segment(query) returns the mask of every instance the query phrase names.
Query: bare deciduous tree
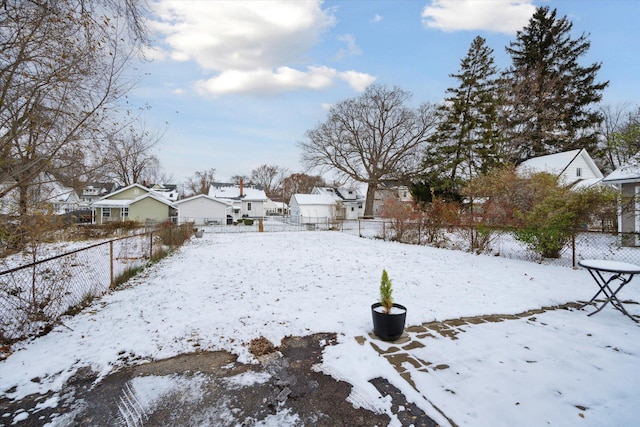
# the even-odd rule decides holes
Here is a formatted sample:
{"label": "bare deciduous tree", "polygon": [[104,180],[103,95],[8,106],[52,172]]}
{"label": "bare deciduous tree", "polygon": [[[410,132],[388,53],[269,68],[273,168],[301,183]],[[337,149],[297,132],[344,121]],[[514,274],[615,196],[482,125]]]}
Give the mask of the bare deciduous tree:
{"label": "bare deciduous tree", "polygon": [[284,174],[287,170],[278,166],[264,164],[252,170],[251,175],[251,181],[253,184],[261,186],[267,196],[271,197],[276,190],[280,185]]}
{"label": "bare deciduous tree", "polygon": [[154,149],[163,136],[163,132],[157,130],[153,131],[147,130],[146,125],[142,124],[138,127],[129,127],[124,130],[118,130],[110,132],[105,136],[106,145],[102,154],[102,169],[104,176],[108,177],[125,186],[146,181],[153,181],[160,173],[160,162],[157,156],[153,153]]}
{"label": "bare deciduous tree", "polygon": [[235,175],[231,177],[231,182],[237,185],[239,185],[241,181],[245,183],[247,183],[249,182],[249,178],[247,176],[243,175]]}
{"label": "bare deciduous tree", "polygon": [[215,181],[214,179],[216,170],[213,167],[208,170],[195,172],[194,176],[189,178],[188,179],[185,184],[185,191],[186,195],[208,194],[210,188]]}
{"label": "bare deciduous tree", "polygon": [[604,119],[599,127],[601,136],[603,140],[599,144],[601,148],[597,154],[598,159],[603,162],[603,169],[606,171],[611,171],[628,162],[640,151],[640,107],[633,108],[630,104],[624,103],[613,107],[609,105],[601,106],[600,111]]}
{"label": "bare deciduous tree", "polygon": [[294,173],[284,178],[281,183],[278,193],[282,193],[283,202],[288,203],[293,194],[310,194],[314,187],[322,187],[326,186],[325,180],[320,176],[314,176],[302,173]]}
{"label": "bare deciduous tree", "polygon": [[343,101],[335,105],[330,109],[327,120],[306,132],[306,140],[300,143],[303,161],[310,169],[333,170],[342,178],[368,184],[364,216],[373,216],[374,194],[380,182],[386,179],[406,179],[418,172],[420,155],[425,146],[428,135],[436,126],[435,108],[429,104],[424,104],[415,110],[405,105],[412,94],[397,87],[389,88],[373,84],[360,97]]}
{"label": "bare deciduous tree", "polygon": [[[4,0],[0,17],[0,180],[3,184],[0,194],[0,199],[14,190],[19,193],[18,215],[24,216],[31,205],[39,202],[29,200],[29,188],[38,185],[39,175],[45,172],[53,173],[76,165],[67,163],[68,155],[92,141],[104,118],[110,114],[116,103],[131,87],[131,82],[123,79],[125,68],[142,39],[144,31],[140,8],[142,0],[64,0],[41,2],[22,0]],[[127,28],[134,37],[126,37]]]}

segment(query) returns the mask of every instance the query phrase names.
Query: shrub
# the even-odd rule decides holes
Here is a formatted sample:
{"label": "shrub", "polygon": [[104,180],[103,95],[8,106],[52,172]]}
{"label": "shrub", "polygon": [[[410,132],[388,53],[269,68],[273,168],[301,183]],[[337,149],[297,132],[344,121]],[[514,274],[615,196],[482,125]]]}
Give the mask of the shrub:
{"label": "shrub", "polygon": [[514,237],[525,244],[532,250],[546,258],[558,258],[562,250],[577,231],[597,222],[601,225],[610,222],[614,212],[616,196],[612,191],[601,188],[573,189],[562,184],[557,176],[546,173],[535,173],[528,176],[519,176],[513,167],[497,169],[486,175],[473,179],[463,191],[467,196],[482,201],[479,211],[472,210],[472,223],[480,222],[491,227],[496,225],[513,227]]}
{"label": "shrub", "polygon": [[416,208],[414,204],[400,201],[396,198],[389,198],[384,203],[382,213],[383,218],[389,219],[391,223],[391,229],[394,235],[393,240],[406,243],[410,241],[411,237],[415,237],[417,227],[421,214]]}

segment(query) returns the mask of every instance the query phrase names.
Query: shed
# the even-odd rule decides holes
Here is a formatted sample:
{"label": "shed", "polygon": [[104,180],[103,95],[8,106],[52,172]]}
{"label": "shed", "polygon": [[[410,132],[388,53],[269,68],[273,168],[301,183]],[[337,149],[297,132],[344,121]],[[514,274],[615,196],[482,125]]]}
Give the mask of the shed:
{"label": "shed", "polygon": [[179,223],[192,222],[197,225],[212,224],[226,224],[228,215],[232,215],[232,203],[202,194],[199,194],[173,203],[178,209],[178,219]]}
{"label": "shed", "polygon": [[302,223],[316,223],[334,220],[336,211],[336,201],[332,196],[325,194],[293,194],[290,200],[290,212],[292,219],[295,219]]}

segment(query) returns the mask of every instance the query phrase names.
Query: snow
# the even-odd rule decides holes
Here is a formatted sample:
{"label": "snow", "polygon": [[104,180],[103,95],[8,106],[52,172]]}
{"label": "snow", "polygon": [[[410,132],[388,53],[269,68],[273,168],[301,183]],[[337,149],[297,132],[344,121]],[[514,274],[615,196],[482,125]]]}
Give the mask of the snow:
{"label": "snow", "polygon": [[[590,299],[599,289],[586,270],[368,239],[331,231],[310,232],[238,233],[218,234],[206,233],[132,279],[127,287],[107,295],[47,335],[14,347],[14,353],[0,364],[0,398],[18,399],[30,394],[62,390],[64,384],[79,368],[88,367],[104,376],[123,366],[203,350],[226,350],[237,354],[240,362],[257,363],[248,350],[250,340],[262,335],[277,345],[284,336],[336,331],[339,344],[325,347],[323,362],[314,368],[353,385],[349,401],[356,406],[390,414],[394,426],[399,422],[390,412],[390,398],[381,396],[369,380],[383,376],[441,425],[449,425],[447,418],[459,425],[525,426],[578,424],[586,426],[634,424],[640,414],[640,326],[609,306],[594,316],[586,316],[595,308],[527,311]],[[381,270],[386,269],[394,286],[394,301],[407,307],[407,328],[411,349],[372,338],[371,304],[377,301]],[[198,393],[197,374],[191,385],[168,377],[148,377],[131,383],[145,408],[179,386],[181,392]],[[448,322],[449,334],[419,332],[429,322],[462,318],[480,319],[476,322]],[[295,425],[298,415],[283,411],[258,425]],[[640,301],[640,287],[635,279],[617,294],[620,300]],[[240,386],[268,380],[256,374],[232,378]],[[625,308],[638,316],[640,305],[628,303]],[[393,365],[393,355],[402,355],[406,361]],[[28,416],[23,412],[13,414],[13,422]]]}
{"label": "snow", "polygon": [[580,265],[586,268],[597,270],[613,272],[630,273],[636,274],[640,272],[640,266],[633,264],[625,262],[616,261],[608,260],[600,260],[588,259],[579,261]]}

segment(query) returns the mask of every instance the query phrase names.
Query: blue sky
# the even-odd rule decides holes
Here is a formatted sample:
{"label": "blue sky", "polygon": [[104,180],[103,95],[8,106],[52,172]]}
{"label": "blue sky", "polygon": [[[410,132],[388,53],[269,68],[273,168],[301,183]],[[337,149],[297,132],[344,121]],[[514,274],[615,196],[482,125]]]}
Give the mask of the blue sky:
{"label": "blue sky", "polygon": [[151,0],[151,27],[155,48],[146,55],[153,60],[139,66],[146,76],[134,89],[129,99],[134,105],[148,104],[151,108],[144,116],[147,127],[167,128],[156,150],[164,170],[176,182],[182,182],[197,171],[216,169],[216,180],[227,181],[234,175],[250,175],[251,170],[263,164],[281,166],[292,172],[304,172],[297,143],[304,138],[304,132],[325,120],[328,107],[342,100],[358,96],[370,83],[394,85],[413,93],[412,103],[441,102],[447,88],[458,84],[448,75],[456,72],[474,37],[481,35],[493,50],[497,66],[503,69],[510,64],[504,48],[515,39],[516,31],[526,25],[536,6],[548,5],[572,21],[574,37],[587,33],[592,46],[582,65],[603,62],[598,79],[611,81],[604,94],[604,103],[614,106],[626,102],[640,106],[640,31],[636,28],[640,13],[640,0],[392,0],[292,1]]}

